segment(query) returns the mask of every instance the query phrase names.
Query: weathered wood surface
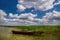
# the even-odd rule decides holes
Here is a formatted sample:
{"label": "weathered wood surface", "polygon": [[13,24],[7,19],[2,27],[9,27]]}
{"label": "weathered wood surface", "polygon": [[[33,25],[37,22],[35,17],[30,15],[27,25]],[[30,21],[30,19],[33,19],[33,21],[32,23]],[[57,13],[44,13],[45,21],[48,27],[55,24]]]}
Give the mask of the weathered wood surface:
{"label": "weathered wood surface", "polygon": [[20,31],[12,30],[13,35],[14,34],[18,34],[29,35],[33,35],[40,34],[40,35],[44,33],[43,31],[36,31],[38,32],[32,31]]}

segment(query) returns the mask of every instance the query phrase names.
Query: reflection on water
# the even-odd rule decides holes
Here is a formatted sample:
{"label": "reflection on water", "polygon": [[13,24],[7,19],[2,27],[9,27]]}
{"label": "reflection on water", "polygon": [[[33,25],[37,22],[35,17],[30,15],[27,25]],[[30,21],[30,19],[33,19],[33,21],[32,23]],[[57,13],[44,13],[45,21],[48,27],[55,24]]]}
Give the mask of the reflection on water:
{"label": "reflection on water", "polygon": [[46,34],[35,36],[31,35],[33,36],[26,35],[16,34],[12,34],[11,32],[11,28],[4,27],[0,27],[0,40],[59,40],[59,33],[58,35]]}

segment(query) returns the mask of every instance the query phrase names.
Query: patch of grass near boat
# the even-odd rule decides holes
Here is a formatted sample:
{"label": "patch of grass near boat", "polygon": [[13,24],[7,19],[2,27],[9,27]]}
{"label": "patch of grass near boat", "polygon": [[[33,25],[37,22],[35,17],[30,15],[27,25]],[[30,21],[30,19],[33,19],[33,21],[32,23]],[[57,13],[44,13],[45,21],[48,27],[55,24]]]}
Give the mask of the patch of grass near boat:
{"label": "patch of grass near boat", "polygon": [[28,30],[37,31],[41,31],[45,30],[50,31],[56,30],[60,30],[60,26],[7,26],[7,27],[18,28],[16,29]]}

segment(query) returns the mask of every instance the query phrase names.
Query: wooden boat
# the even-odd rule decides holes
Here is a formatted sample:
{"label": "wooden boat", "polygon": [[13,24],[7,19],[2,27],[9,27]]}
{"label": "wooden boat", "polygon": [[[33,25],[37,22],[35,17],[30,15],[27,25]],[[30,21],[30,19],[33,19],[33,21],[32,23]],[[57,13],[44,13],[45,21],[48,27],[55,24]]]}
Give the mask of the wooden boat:
{"label": "wooden boat", "polygon": [[40,34],[45,33],[42,31],[35,32],[33,31],[22,31],[12,30],[13,35],[14,34],[18,34],[29,35]]}

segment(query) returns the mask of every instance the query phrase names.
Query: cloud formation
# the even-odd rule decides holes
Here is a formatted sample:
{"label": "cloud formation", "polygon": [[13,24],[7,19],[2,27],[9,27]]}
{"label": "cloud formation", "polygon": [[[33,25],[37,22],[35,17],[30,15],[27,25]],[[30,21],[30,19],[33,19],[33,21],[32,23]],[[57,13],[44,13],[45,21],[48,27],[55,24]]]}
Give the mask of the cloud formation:
{"label": "cloud formation", "polygon": [[18,0],[17,8],[21,11],[24,11],[24,9],[34,7],[36,9],[43,10],[43,11],[53,8],[54,4],[52,3],[56,0]]}
{"label": "cloud formation", "polygon": [[49,24],[54,25],[52,24],[56,25],[54,24],[59,25],[60,25],[60,12],[56,11],[51,12],[47,13],[46,13],[45,17],[44,15],[42,19],[43,20],[45,24]]}
{"label": "cloud formation", "polygon": [[60,0],[56,0],[59,1],[53,5],[57,5],[60,4]]}
{"label": "cloud formation", "polygon": [[35,16],[36,18],[37,14],[28,13],[26,14],[27,13],[19,15],[17,14],[10,13],[9,16],[11,18],[19,19],[26,20],[26,19],[29,20],[33,20]]}
{"label": "cloud formation", "polygon": [[46,13],[45,17],[44,15],[42,19],[38,18],[34,18],[38,15],[37,14],[27,13],[18,15],[18,14],[9,13],[9,18],[4,17],[8,15],[2,10],[0,10],[0,25],[11,25],[9,26],[13,25],[17,25],[15,26],[19,25],[17,26],[26,25],[60,25],[60,12],[56,11]]}
{"label": "cloud formation", "polygon": [[36,18],[33,18],[37,16],[37,14],[27,13],[19,15],[17,14],[9,13],[9,18],[4,17],[8,15],[2,10],[0,10],[0,25],[35,25],[36,23],[32,21]]}
{"label": "cloud formation", "polygon": [[7,22],[5,17],[4,16],[8,15],[2,10],[0,10],[0,25],[5,24],[3,23]]}
{"label": "cloud formation", "polygon": [[[13,25],[17,25],[15,26],[19,25],[17,26],[26,25],[60,25],[60,12],[56,11],[53,10],[53,12],[49,12],[45,14],[45,17],[44,15],[42,19],[38,18],[35,17],[39,16],[37,14],[29,13],[23,13],[19,15],[20,14],[17,14],[9,13],[8,17],[10,18],[5,17],[7,16],[7,12],[6,14],[3,10],[0,10],[0,25],[11,25],[9,26]],[[17,6],[18,10],[23,11],[27,8],[32,8],[32,7],[36,9],[44,11],[50,9],[54,7],[54,5],[56,5],[60,4],[60,0],[58,0],[58,2],[54,4],[52,3],[56,0],[18,0],[18,2]]]}

